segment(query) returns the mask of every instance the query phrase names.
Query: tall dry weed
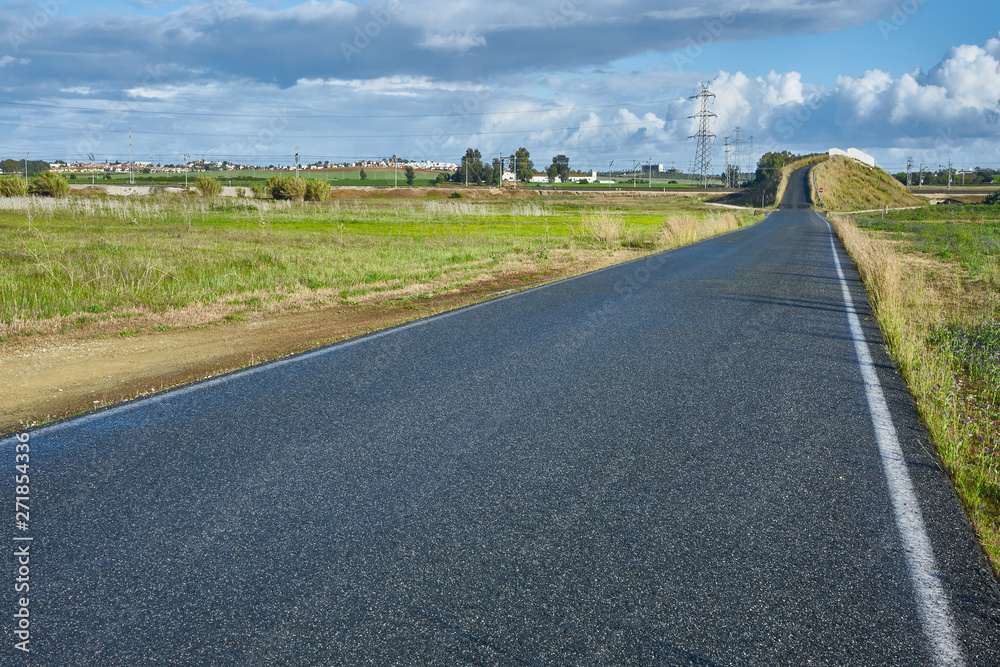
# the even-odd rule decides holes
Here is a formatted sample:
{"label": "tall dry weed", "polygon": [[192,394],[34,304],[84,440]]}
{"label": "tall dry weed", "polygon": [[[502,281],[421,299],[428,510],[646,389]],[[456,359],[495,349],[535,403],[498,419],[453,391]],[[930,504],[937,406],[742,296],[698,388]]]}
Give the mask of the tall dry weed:
{"label": "tall dry weed", "polygon": [[691,215],[676,216],[665,220],[660,236],[657,240],[656,244],[658,248],[665,249],[673,248],[692,243],[737,229],[741,227],[741,218],[731,213],[713,214],[701,218]]}
{"label": "tall dry weed", "polygon": [[628,230],[622,212],[605,209],[594,209],[583,212],[581,221],[584,234],[600,242],[607,243],[619,243],[626,239]]}

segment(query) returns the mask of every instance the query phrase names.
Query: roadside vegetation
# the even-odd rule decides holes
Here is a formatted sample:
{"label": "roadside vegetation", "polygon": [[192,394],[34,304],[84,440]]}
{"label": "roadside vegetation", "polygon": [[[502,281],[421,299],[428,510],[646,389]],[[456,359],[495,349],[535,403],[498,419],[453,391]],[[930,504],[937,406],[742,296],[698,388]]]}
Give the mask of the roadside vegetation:
{"label": "roadside vegetation", "polygon": [[[834,156],[813,169],[811,174],[813,189],[812,196],[814,205],[818,208],[841,212],[895,208],[927,206],[927,201],[910,194],[897,179],[877,167],[873,167],[844,156]],[[823,189],[821,206],[818,188]]]}
{"label": "roadside vegetation", "polygon": [[906,380],[929,431],[996,572],[1000,575],[1000,206],[936,206],[915,210],[891,212],[885,216],[833,217],[834,226],[861,271],[890,352]]}
{"label": "roadside vegetation", "polygon": [[760,219],[751,212],[710,212],[699,199],[594,195],[497,196],[479,201],[449,199],[444,192],[417,200],[385,195],[316,202],[298,200],[216,199],[167,196],[132,198],[77,196],[68,199],[0,198],[0,338],[44,332],[72,331],[94,322],[228,304],[234,316],[249,310],[280,310],[283,304],[322,306],[375,297],[415,299],[428,293],[463,286],[486,274],[515,270],[520,263],[541,266],[604,255],[622,261],[750,224]]}

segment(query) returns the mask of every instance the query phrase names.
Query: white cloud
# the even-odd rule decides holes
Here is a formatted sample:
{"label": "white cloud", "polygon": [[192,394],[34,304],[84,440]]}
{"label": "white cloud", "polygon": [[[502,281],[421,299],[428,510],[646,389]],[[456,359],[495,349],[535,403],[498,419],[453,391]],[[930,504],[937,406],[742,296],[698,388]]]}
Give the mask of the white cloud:
{"label": "white cloud", "polygon": [[435,32],[431,31],[425,32],[418,45],[421,48],[439,52],[461,54],[477,47],[486,46],[486,39],[481,35],[476,35],[470,30],[463,31]]}
{"label": "white cloud", "polygon": [[4,56],[0,57],[0,67],[6,67],[16,65],[25,65],[30,63],[30,59],[26,58],[16,58],[9,55]]}

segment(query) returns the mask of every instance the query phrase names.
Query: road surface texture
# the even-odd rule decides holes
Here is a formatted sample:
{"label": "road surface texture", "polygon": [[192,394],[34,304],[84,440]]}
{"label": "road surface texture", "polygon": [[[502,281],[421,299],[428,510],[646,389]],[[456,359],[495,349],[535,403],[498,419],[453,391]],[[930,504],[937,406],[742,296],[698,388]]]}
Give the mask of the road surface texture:
{"label": "road surface texture", "polygon": [[[30,437],[30,524],[15,525],[15,440],[0,443],[9,519],[7,552],[30,543],[30,647],[35,665],[435,665],[806,664],[1000,664],[1000,597],[989,569],[868,314],[865,290],[826,222],[806,207],[805,172],[799,172],[781,209],[753,228],[36,430]],[[18,565],[12,555],[5,562],[2,662],[17,664]]]}

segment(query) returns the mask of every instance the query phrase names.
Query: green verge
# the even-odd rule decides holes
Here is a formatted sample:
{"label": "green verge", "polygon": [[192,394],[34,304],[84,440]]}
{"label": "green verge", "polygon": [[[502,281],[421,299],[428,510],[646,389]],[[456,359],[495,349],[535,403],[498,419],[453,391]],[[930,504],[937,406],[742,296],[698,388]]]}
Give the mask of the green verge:
{"label": "green verge", "polygon": [[889,349],[908,385],[944,465],[996,572],[1000,575],[1000,207],[953,207],[937,206],[914,211],[896,211],[884,218],[833,219],[836,229],[860,269]]}

